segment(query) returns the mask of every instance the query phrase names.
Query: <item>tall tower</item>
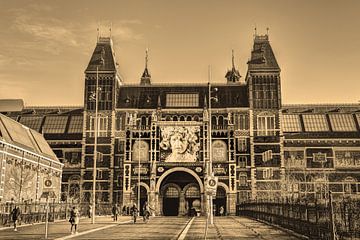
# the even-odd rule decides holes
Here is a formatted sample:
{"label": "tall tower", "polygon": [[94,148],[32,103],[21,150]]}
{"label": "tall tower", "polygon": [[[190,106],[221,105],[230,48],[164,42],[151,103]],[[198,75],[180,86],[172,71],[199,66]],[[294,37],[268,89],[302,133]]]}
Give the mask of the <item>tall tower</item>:
{"label": "tall tower", "polygon": [[[82,146],[81,181],[82,179],[81,195],[83,201],[91,201],[93,178],[94,154],[95,122],[97,118],[98,123],[97,134],[97,158],[96,201],[112,202],[114,198],[114,180],[116,180],[114,164],[114,128],[116,117],[115,113],[116,103],[116,98],[118,94],[119,88],[122,84],[122,80],[118,72],[112,40],[110,37],[99,37],[88,65],[85,71],[84,117],[83,141]],[[96,105],[96,96],[98,101],[98,116],[95,115]],[[95,89],[98,84],[98,90]]]}
{"label": "tall tower", "polygon": [[253,48],[251,54],[251,58],[248,62],[248,70],[246,78],[246,82],[248,86],[248,92],[250,107],[250,125],[252,130],[250,135],[251,157],[251,174],[252,198],[256,198],[273,199],[281,196],[282,182],[282,177],[284,173],[283,156],[283,138],[280,128],[281,110],[280,70],[274,54],[270,45],[268,33],[265,35],[255,35]]}

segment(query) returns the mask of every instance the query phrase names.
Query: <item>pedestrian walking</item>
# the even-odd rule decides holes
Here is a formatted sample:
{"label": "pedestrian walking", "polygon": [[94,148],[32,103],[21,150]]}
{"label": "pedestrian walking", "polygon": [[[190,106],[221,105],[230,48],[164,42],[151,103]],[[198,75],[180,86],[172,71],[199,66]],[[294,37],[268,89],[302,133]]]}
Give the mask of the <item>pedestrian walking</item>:
{"label": "pedestrian walking", "polygon": [[219,210],[220,216],[224,216],[224,207],[222,206],[221,205]]}
{"label": "pedestrian walking", "polygon": [[152,210],[147,202],[148,201],[146,201],[143,206],[143,220],[146,224],[147,222],[148,221],[151,214],[151,210]]}
{"label": "pedestrian walking", "polygon": [[126,208],[125,204],[122,209],[122,214],[123,216],[127,215]]}
{"label": "pedestrian walking", "polygon": [[136,205],[136,203],[134,203],[130,210],[132,215],[134,225],[136,222],[136,220],[138,215],[138,211],[139,211]]}
{"label": "pedestrian walking", "polygon": [[[69,221],[71,225],[71,234],[76,234],[78,233],[77,228],[77,227],[79,223],[80,214],[77,208],[74,206],[71,211],[70,213],[70,217]],[[73,230],[74,227],[74,232]]]}
{"label": "pedestrian walking", "polygon": [[89,204],[88,209],[88,218],[91,218],[92,214],[92,205]]}
{"label": "pedestrian walking", "polygon": [[112,208],[113,220],[115,221],[119,220],[118,219],[119,210],[117,204],[114,204]]}
{"label": "pedestrian walking", "polygon": [[19,218],[21,213],[20,212],[20,208],[15,205],[14,208],[11,213],[12,220],[14,223],[14,231],[17,231],[17,224],[19,220]]}

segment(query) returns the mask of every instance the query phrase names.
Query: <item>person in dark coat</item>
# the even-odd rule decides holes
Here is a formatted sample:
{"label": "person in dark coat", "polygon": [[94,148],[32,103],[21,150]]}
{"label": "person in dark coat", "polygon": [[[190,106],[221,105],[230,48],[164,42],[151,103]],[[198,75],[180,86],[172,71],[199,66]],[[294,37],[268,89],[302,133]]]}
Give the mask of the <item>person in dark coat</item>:
{"label": "person in dark coat", "polygon": [[138,214],[139,211],[137,207],[136,203],[134,203],[130,210],[133,218],[133,222],[135,225],[136,221]]}
{"label": "person in dark coat", "polygon": [[118,219],[119,210],[117,204],[114,204],[112,208],[113,220],[115,221],[119,220]]}
{"label": "person in dark coat", "polygon": [[20,208],[15,206],[11,213],[12,220],[14,223],[14,231],[17,231],[17,222],[19,218],[20,214]]}
{"label": "person in dark coat", "polygon": [[[75,206],[71,209],[70,213],[70,217],[69,221],[71,225],[71,229],[70,230],[71,234],[72,234],[76,233],[75,234],[79,233],[77,231],[77,227],[79,223],[80,214],[77,208]],[[74,227],[74,231],[73,233],[73,229]]]}

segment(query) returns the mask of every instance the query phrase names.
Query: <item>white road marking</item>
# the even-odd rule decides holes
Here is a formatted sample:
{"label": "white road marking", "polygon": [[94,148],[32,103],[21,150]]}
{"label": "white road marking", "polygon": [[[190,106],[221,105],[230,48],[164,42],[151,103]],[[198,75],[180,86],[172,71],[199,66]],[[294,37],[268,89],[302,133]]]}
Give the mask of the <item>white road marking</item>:
{"label": "white road marking", "polygon": [[130,221],[126,221],[115,224],[113,224],[98,228],[89,230],[88,231],[80,232],[76,234],[70,235],[67,236],[54,239],[55,240],[64,240],[69,239],[80,236],[94,232],[102,230],[113,227],[118,225],[132,222],[131,219]]}
{"label": "white road marking", "polygon": [[185,239],[186,236],[188,231],[191,226],[193,221],[194,221],[195,217],[193,217],[182,232],[178,239],[178,240],[182,240]]}

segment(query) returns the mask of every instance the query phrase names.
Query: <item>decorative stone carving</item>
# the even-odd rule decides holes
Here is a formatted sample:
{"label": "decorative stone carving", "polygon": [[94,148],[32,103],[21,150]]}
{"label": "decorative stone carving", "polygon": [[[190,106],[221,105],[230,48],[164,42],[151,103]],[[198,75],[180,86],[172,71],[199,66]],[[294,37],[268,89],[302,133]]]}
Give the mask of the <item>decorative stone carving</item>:
{"label": "decorative stone carving", "polygon": [[139,140],[141,141],[136,140],[132,147],[133,148],[132,161],[136,162],[140,160],[142,162],[148,162],[149,160],[149,145],[147,142]]}
{"label": "decorative stone carving", "polygon": [[227,157],[227,146],[225,142],[221,140],[217,140],[212,143],[212,153],[213,161],[220,162],[225,162],[228,160]]}
{"label": "decorative stone carving", "polygon": [[335,157],[336,167],[347,168],[360,167],[360,151],[336,151],[335,153]]}
{"label": "decorative stone carving", "polygon": [[200,131],[200,126],[185,126],[187,127],[179,126],[166,126],[161,128],[161,132],[162,140],[160,144],[161,149],[165,150],[165,154],[161,154],[161,157],[167,162],[195,162],[198,158],[198,154],[200,147],[198,135]]}

